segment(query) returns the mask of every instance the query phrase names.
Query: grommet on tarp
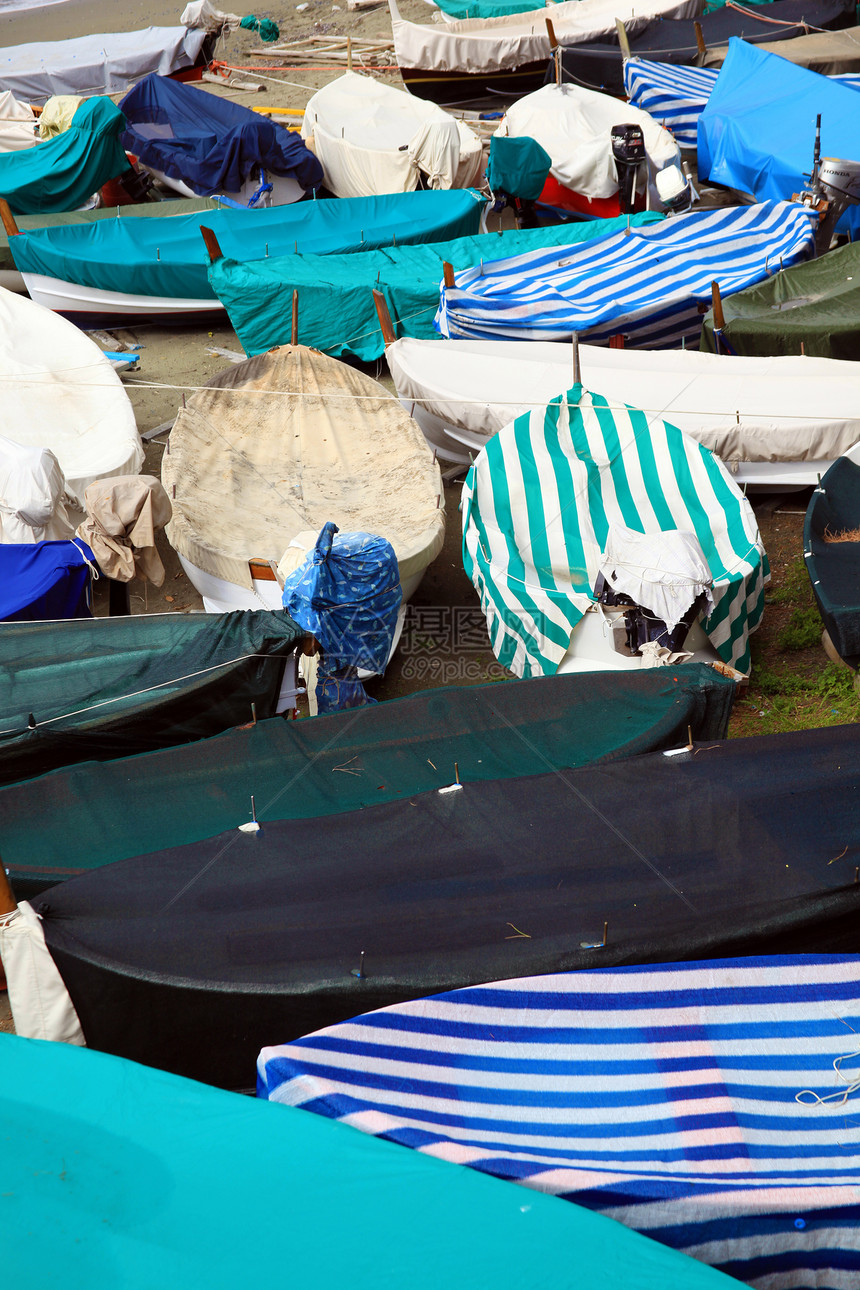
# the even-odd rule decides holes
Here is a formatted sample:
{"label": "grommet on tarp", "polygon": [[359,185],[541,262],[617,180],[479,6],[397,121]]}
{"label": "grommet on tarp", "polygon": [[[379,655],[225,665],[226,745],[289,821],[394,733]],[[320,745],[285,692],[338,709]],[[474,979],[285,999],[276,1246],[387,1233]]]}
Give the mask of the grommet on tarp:
{"label": "grommet on tarp", "polygon": [[359,979],[365,979],[364,969],[365,951],[361,950],[360,954],[359,965],[357,969],[352,969],[350,974]]}

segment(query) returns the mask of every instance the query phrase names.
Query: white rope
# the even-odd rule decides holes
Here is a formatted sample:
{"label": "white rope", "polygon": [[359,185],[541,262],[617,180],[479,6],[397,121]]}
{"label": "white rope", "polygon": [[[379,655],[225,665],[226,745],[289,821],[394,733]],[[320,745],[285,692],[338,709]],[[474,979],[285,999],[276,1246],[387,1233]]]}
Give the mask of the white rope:
{"label": "white rope", "polygon": [[803,1106],[823,1105],[829,1102],[834,1102],[838,1105],[845,1105],[850,1095],[860,1090],[860,1077],[850,1080],[843,1074],[841,1069],[842,1063],[860,1058],[860,1050],[852,1053],[835,1058],[832,1064],[838,1080],[844,1083],[845,1087],[827,1095],[821,1096],[810,1089],[802,1090],[795,1095],[795,1100]]}

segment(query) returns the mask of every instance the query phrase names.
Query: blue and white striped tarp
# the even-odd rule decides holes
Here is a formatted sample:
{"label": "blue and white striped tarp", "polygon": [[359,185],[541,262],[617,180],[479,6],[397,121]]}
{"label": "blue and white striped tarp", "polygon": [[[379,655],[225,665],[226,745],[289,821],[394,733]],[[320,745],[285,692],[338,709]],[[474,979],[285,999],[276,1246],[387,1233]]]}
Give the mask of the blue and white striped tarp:
{"label": "blue and white striped tarp", "polygon": [[[632,57],[624,62],[624,86],[630,104],[647,112],[672,133],[680,148],[696,149],[698,119],[707,102],[719,74],[719,69],[682,66]],[[860,90],[860,74],[840,74],[829,78],[856,90]]]}
{"label": "blue and white striped tarp", "polygon": [[668,423],[577,386],[546,405],[524,414],[488,441],[469,471],[463,490],[463,566],[478,591],[495,657],[518,676],[554,675],[572,646],[575,628],[594,601],[594,586],[611,527],[618,525],[649,534],[675,530],[695,534],[712,576],[713,609],[701,624],[723,661],[744,672],[750,671],[749,636],[761,619],[768,566],[753,512],[721,462],[711,452]]}
{"label": "blue and white striped tarp", "polygon": [[593,238],[581,244],[531,252],[521,256],[470,267],[456,274],[454,287],[443,286],[435,323],[442,336],[467,339],[569,339],[574,333],[594,344],[604,344],[621,332],[631,347],[668,348],[680,346],[683,340],[698,345],[704,308],[711,303],[711,282],[718,281],[724,297],[762,280],[769,274],[804,259],[813,248],[815,214],[797,203],[768,201],[756,205],[688,213],[654,224]]}
{"label": "blue and white striped tarp", "polygon": [[607,969],[518,980],[465,989],[379,1010],[260,1054],[258,1095],[345,1122],[368,1133],[588,1206],[763,1290],[855,1290],[860,1282],[860,1084],[860,958],[834,955],[744,959]]}

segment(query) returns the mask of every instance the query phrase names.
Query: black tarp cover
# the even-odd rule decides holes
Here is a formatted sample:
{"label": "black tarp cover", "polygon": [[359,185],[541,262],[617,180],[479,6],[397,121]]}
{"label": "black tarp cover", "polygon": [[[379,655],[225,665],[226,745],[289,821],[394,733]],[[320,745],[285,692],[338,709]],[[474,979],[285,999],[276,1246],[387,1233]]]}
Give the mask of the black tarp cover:
{"label": "black tarp cover", "polygon": [[[187,745],[108,763],[84,764],[0,790],[3,859],[21,896],[70,876],[117,860],[208,838],[249,819],[251,794],[259,820],[307,818],[355,810],[452,782],[456,763],[464,780],[504,779],[686,744],[688,735],[705,742],[724,737],[736,686],[705,664],[688,664],[681,668],[571,675],[470,687],[442,688],[344,713],[287,723],[278,718]],[[85,847],[69,841],[86,838]]]}
{"label": "black tarp cover", "polygon": [[350,814],[266,824],[257,835],[234,830],[204,842],[122,862],[51,888],[38,903],[49,948],[69,988],[89,1045],[215,1083],[243,1087],[252,1084],[257,1050],[374,1008],[469,984],[579,968],[751,954],[860,951],[860,888],[853,879],[860,860],[859,729],[846,726],[703,745],[675,756],[659,753],[553,774],[464,784],[460,790],[426,792]]}
{"label": "black tarp cover", "polygon": [[[740,37],[752,44],[775,42],[806,35],[812,23],[816,30],[837,30],[854,25],[856,11],[854,0],[818,0],[811,6],[807,0],[775,0],[771,3],[749,5],[742,9],[726,4],[696,19],[656,19],[629,40],[631,56],[672,64],[693,65],[698,61],[698,47],[694,23],[700,24],[708,49],[726,45],[731,38]],[[617,40],[605,39],[564,48],[562,54],[562,78],[624,97],[622,54]],[[547,70],[547,84],[556,78],[552,62]]]}
{"label": "black tarp cover", "polygon": [[81,761],[124,756],[206,737],[252,719],[252,702],[259,718],[274,715],[285,659],[304,633],[285,612],[264,610],[214,614],[158,614],[57,622],[0,624],[0,783],[7,784]]}
{"label": "black tarp cover", "polygon": [[847,532],[860,533],[860,467],[848,456],[838,458],[822,478],[809,503],[804,526],[804,560],[818,607],[834,648],[843,660],[856,670],[860,664],[860,541],[833,541],[834,537]]}

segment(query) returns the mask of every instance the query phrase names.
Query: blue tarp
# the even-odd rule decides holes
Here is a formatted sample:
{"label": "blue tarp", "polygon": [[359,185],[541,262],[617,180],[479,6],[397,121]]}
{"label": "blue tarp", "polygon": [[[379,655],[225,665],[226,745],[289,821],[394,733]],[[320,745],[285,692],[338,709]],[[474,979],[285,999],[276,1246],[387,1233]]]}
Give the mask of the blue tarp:
{"label": "blue tarp", "polygon": [[318,672],[317,699],[321,714],[374,701],[366,695],[356,673],[359,667],[377,675],[384,672],[390,653],[402,597],[398,564],[393,548],[385,538],[363,532],[340,533],[334,522],[325,523],[313,550],[295,572],[284,580],[283,605],[292,618],[317,639],[323,649]]}
{"label": "blue tarp", "polygon": [[124,146],[143,163],[185,183],[199,195],[238,191],[255,166],[261,166],[274,174],[293,177],[308,191],[322,184],[323,167],[298,136],[247,108],[155,73],[144,78],[125,96],[120,105],[129,123],[123,138]]}
{"label": "blue tarp", "polygon": [[131,294],[190,299],[216,299],[208,280],[209,258],[200,230],[201,224],[213,230],[225,255],[237,260],[263,260],[268,256],[345,253],[477,235],[485,200],[474,190],[457,189],[445,191],[428,190],[379,196],[301,202],[259,210],[209,210],[170,216],[168,207],[163,218],[131,219],[117,211],[117,218],[85,224],[33,230],[9,240],[17,269],[99,289]]}
{"label": "blue tarp", "polygon": [[[857,158],[860,109],[856,91],[822,75],[793,64],[775,54],[764,52],[737,39],[729,41],[729,52],[698,123],[698,174],[701,179],[753,194],[758,201],[788,199],[803,188],[812,168],[817,114],[821,114],[822,156]],[[837,227],[841,230],[860,230],[860,207],[854,205],[845,212]]]}
{"label": "blue tarp", "polygon": [[0,154],[0,195],[6,199],[15,214],[69,211],[84,204],[103,184],[127,170],[129,163],[119,138],[125,125],[125,115],[106,97],[94,97],[80,104],[68,130],[54,138],[22,151]]}
{"label": "blue tarp", "polygon": [[60,540],[26,544],[0,544],[0,621],[41,621],[92,617],[88,602],[90,566],[95,564],[95,558],[86,543]]}

